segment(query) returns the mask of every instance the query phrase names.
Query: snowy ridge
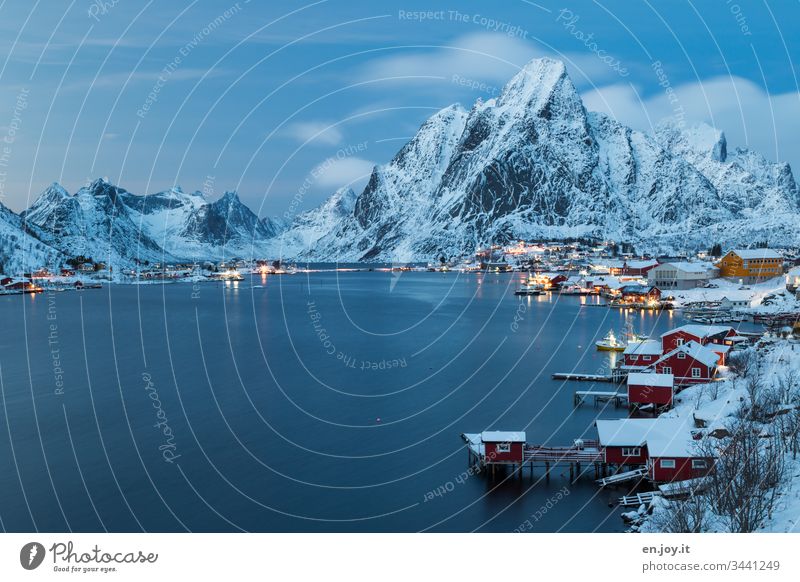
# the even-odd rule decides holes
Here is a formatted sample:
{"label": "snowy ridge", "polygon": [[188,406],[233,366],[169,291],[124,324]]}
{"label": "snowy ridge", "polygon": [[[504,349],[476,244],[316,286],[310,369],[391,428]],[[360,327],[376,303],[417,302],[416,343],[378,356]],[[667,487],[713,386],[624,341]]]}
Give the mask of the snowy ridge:
{"label": "snowy ridge", "polygon": [[293,225],[285,233],[284,257],[300,256],[321,260],[423,260],[472,252],[479,247],[517,239],[589,236],[635,242],[653,250],[704,248],[711,241],[746,245],[758,240],[782,246],[800,242],[797,230],[800,194],[788,164],[772,163],[756,153],[740,149],[729,153],[724,134],[706,125],[682,131],[672,126],[661,126],[653,136],[635,131],[602,114],[587,112],[562,63],[551,59],[536,59],[524,67],[505,87],[497,99],[478,101],[468,113],[455,104],[432,116],[389,163],[375,168],[351,215],[343,217],[330,234],[310,242],[308,230],[293,249]]}
{"label": "snowy ridge", "polygon": [[778,246],[800,245],[800,192],[788,164],[771,162],[753,151],[729,148],[723,132],[705,125],[688,129],[663,124],[651,135],[636,131],[603,114],[587,112],[561,61],[535,58],[514,76],[495,99],[477,101],[469,111],[454,104],[432,115],[389,162],[375,167],[364,190],[358,195],[348,188],[339,189],[322,205],[288,220],[257,217],[232,191],[211,203],[200,192],[186,193],[177,187],[143,197],[99,179],[70,196],[59,184],[52,184],[21,217],[4,208],[0,216],[0,261],[15,266],[60,256],[83,255],[124,268],[144,262],[230,258],[281,258],[323,261],[418,261],[469,254],[482,247],[522,239],[588,237],[634,242],[639,251],[668,252],[707,248],[714,243],[747,247],[758,241]]}

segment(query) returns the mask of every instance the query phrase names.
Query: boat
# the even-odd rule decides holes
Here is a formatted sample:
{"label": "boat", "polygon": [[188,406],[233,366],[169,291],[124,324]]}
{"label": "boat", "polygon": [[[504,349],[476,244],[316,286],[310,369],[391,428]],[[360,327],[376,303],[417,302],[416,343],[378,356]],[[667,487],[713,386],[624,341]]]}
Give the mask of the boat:
{"label": "boat", "polygon": [[608,334],[601,340],[596,342],[596,348],[600,351],[608,351],[621,352],[625,350],[629,344],[641,342],[649,339],[649,337],[634,333],[632,324],[628,321],[623,335],[623,339],[618,339],[614,334],[613,330],[609,330]]}
{"label": "boat", "polygon": [[593,289],[581,287],[577,285],[570,285],[566,287],[561,289],[560,293],[563,295],[579,295],[583,296],[588,295],[594,295],[598,293]]}
{"label": "boat", "polygon": [[614,334],[613,330],[609,330],[608,334],[603,339],[596,342],[597,351],[608,351],[621,352],[625,350],[627,346],[627,341],[619,341]]}
{"label": "boat", "polygon": [[545,294],[544,290],[540,285],[524,284],[520,288],[516,290],[514,294],[520,296],[536,296]]}

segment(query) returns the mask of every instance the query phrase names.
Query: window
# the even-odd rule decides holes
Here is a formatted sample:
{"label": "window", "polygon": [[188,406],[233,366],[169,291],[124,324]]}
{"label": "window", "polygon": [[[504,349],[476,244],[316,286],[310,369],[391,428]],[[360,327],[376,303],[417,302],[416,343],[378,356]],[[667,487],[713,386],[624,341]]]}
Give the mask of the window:
{"label": "window", "polygon": [[669,459],[664,459],[660,460],[660,467],[663,469],[674,469],[675,467],[675,460]]}
{"label": "window", "polygon": [[707,468],[707,461],[703,459],[693,459],[692,462],[692,469],[703,469]]}
{"label": "window", "polygon": [[701,376],[701,369],[696,367],[694,369],[693,367],[691,371],[693,379],[694,378],[700,378]]}
{"label": "window", "polygon": [[684,352],[680,352],[677,354],[677,358],[680,359],[685,359],[686,357],[686,353]]}
{"label": "window", "polygon": [[683,338],[677,338],[676,343],[677,346],[681,346],[685,343],[685,339]]}
{"label": "window", "polygon": [[672,374],[672,368],[668,366],[664,366],[662,369],[662,373],[665,374]]}
{"label": "window", "polygon": [[511,443],[507,442],[503,442],[505,443],[498,443],[496,446],[496,452],[499,453],[510,453],[511,451]]}
{"label": "window", "polygon": [[651,360],[651,356],[649,355],[645,355],[641,358],[643,358],[643,361],[649,361]]}
{"label": "window", "polygon": [[640,456],[641,452],[640,447],[622,447],[622,456],[627,457],[636,457]]}

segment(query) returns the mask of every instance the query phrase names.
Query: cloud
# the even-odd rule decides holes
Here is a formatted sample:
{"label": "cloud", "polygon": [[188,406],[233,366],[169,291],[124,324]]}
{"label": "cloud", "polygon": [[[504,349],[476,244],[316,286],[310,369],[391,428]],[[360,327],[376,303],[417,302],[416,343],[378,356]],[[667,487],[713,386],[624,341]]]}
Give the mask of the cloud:
{"label": "cloud", "polygon": [[334,124],[321,121],[309,121],[305,122],[299,122],[290,124],[286,129],[285,134],[295,140],[303,144],[308,143],[319,145],[338,145],[343,140],[343,134]]}
{"label": "cloud", "polygon": [[772,95],[753,82],[738,76],[712,78],[674,87],[674,92],[662,91],[643,98],[636,86],[628,84],[615,84],[591,90],[582,95],[587,109],[606,113],[623,123],[640,130],[649,132],[661,121],[670,119],[689,126],[701,123],[707,123],[725,132],[729,146],[748,147],[775,161],[789,161],[794,169],[800,168],[800,108],[800,93],[792,92]]}
{"label": "cloud", "polygon": [[312,170],[312,177],[317,185],[326,189],[338,188],[348,186],[356,190],[365,184],[371,173],[375,163],[369,160],[353,156],[349,157],[338,157],[334,156],[323,161]]}
{"label": "cloud", "polygon": [[[497,33],[482,32],[460,36],[447,45],[421,51],[404,53],[373,59],[358,72],[357,80],[362,82],[380,79],[398,77],[404,82],[419,82],[436,86],[440,80],[452,84],[453,76],[494,84],[500,88],[528,62],[534,58],[549,57],[564,61],[573,81],[578,86],[591,86],[620,77],[616,72],[594,54],[555,51],[519,38]],[[382,83],[375,83],[375,88],[382,88]]]}

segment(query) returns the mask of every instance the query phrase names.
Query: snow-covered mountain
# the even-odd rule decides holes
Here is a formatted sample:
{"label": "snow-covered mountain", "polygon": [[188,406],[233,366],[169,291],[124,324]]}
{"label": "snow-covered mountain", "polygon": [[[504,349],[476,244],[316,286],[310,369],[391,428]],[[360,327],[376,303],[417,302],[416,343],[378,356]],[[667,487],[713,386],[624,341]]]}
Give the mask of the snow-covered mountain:
{"label": "snow-covered mountain", "polygon": [[61,186],[55,183],[46,189],[33,205],[16,218],[26,228],[67,258],[81,255],[122,268],[131,267],[138,263],[186,260],[200,260],[234,256],[259,257],[277,233],[270,229],[270,223],[261,220],[230,191],[214,202],[207,202],[200,192],[184,193],[179,187],[145,196],[134,194],[99,178],[72,196]]}
{"label": "snow-covered mountain", "polygon": [[[548,58],[531,61],[507,84],[498,98],[476,103],[468,113],[457,105],[444,109],[425,122],[415,137],[387,164],[376,167],[353,209],[327,234],[314,241],[305,236],[299,246],[284,245],[285,256],[299,255],[320,260],[422,260],[441,255],[454,256],[488,244],[520,239],[574,237],[584,235],[643,243],[645,247],[707,247],[710,241],[741,244],[765,240],[774,244],[798,243],[798,190],[787,164],[775,164],[746,149],[728,153],[724,135],[707,126],[683,131],[664,126],[653,136],[629,128],[603,114],[587,112],[562,63]],[[281,235],[289,242],[300,225],[294,225]]]}
{"label": "snow-covered mountain", "polygon": [[651,135],[627,127],[604,114],[587,112],[561,61],[536,58],[519,71],[496,99],[477,101],[469,111],[456,104],[435,113],[388,163],[375,167],[364,190],[358,195],[348,188],[339,189],[325,203],[290,220],[257,217],[232,191],[211,202],[199,192],[185,193],[177,187],[143,197],[99,179],[70,196],[58,183],[51,186],[20,217],[0,205],[0,261],[13,267],[82,254],[123,268],[141,261],[200,260],[235,256],[339,261],[375,260],[400,262],[466,254],[486,245],[524,239],[589,236],[636,243],[639,250],[707,248],[717,241],[725,246],[767,242],[774,245],[800,244],[800,192],[788,164],[771,162],[753,151],[728,148],[724,133],[707,126],[686,129],[663,124]]}
{"label": "snow-covered mountain", "polygon": [[0,203],[0,274],[15,274],[27,272],[44,266],[53,267],[59,266],[65,257],[58,250],[47,244],[39,237],[40,233],[27,229],[19,216]]}
{"label": "snow-covered mountain", "polygon": [[125,201],[132,194],[99,178],[71,196],[58,184],[52,184],[21,216],[26,226],[31,229],[38,229],[42,240],[68,257],[83,256],[118,267],[128,266],[137,260],[153,262],[175,259],[172,255],[166,253],[142,226],[135,221]]}

